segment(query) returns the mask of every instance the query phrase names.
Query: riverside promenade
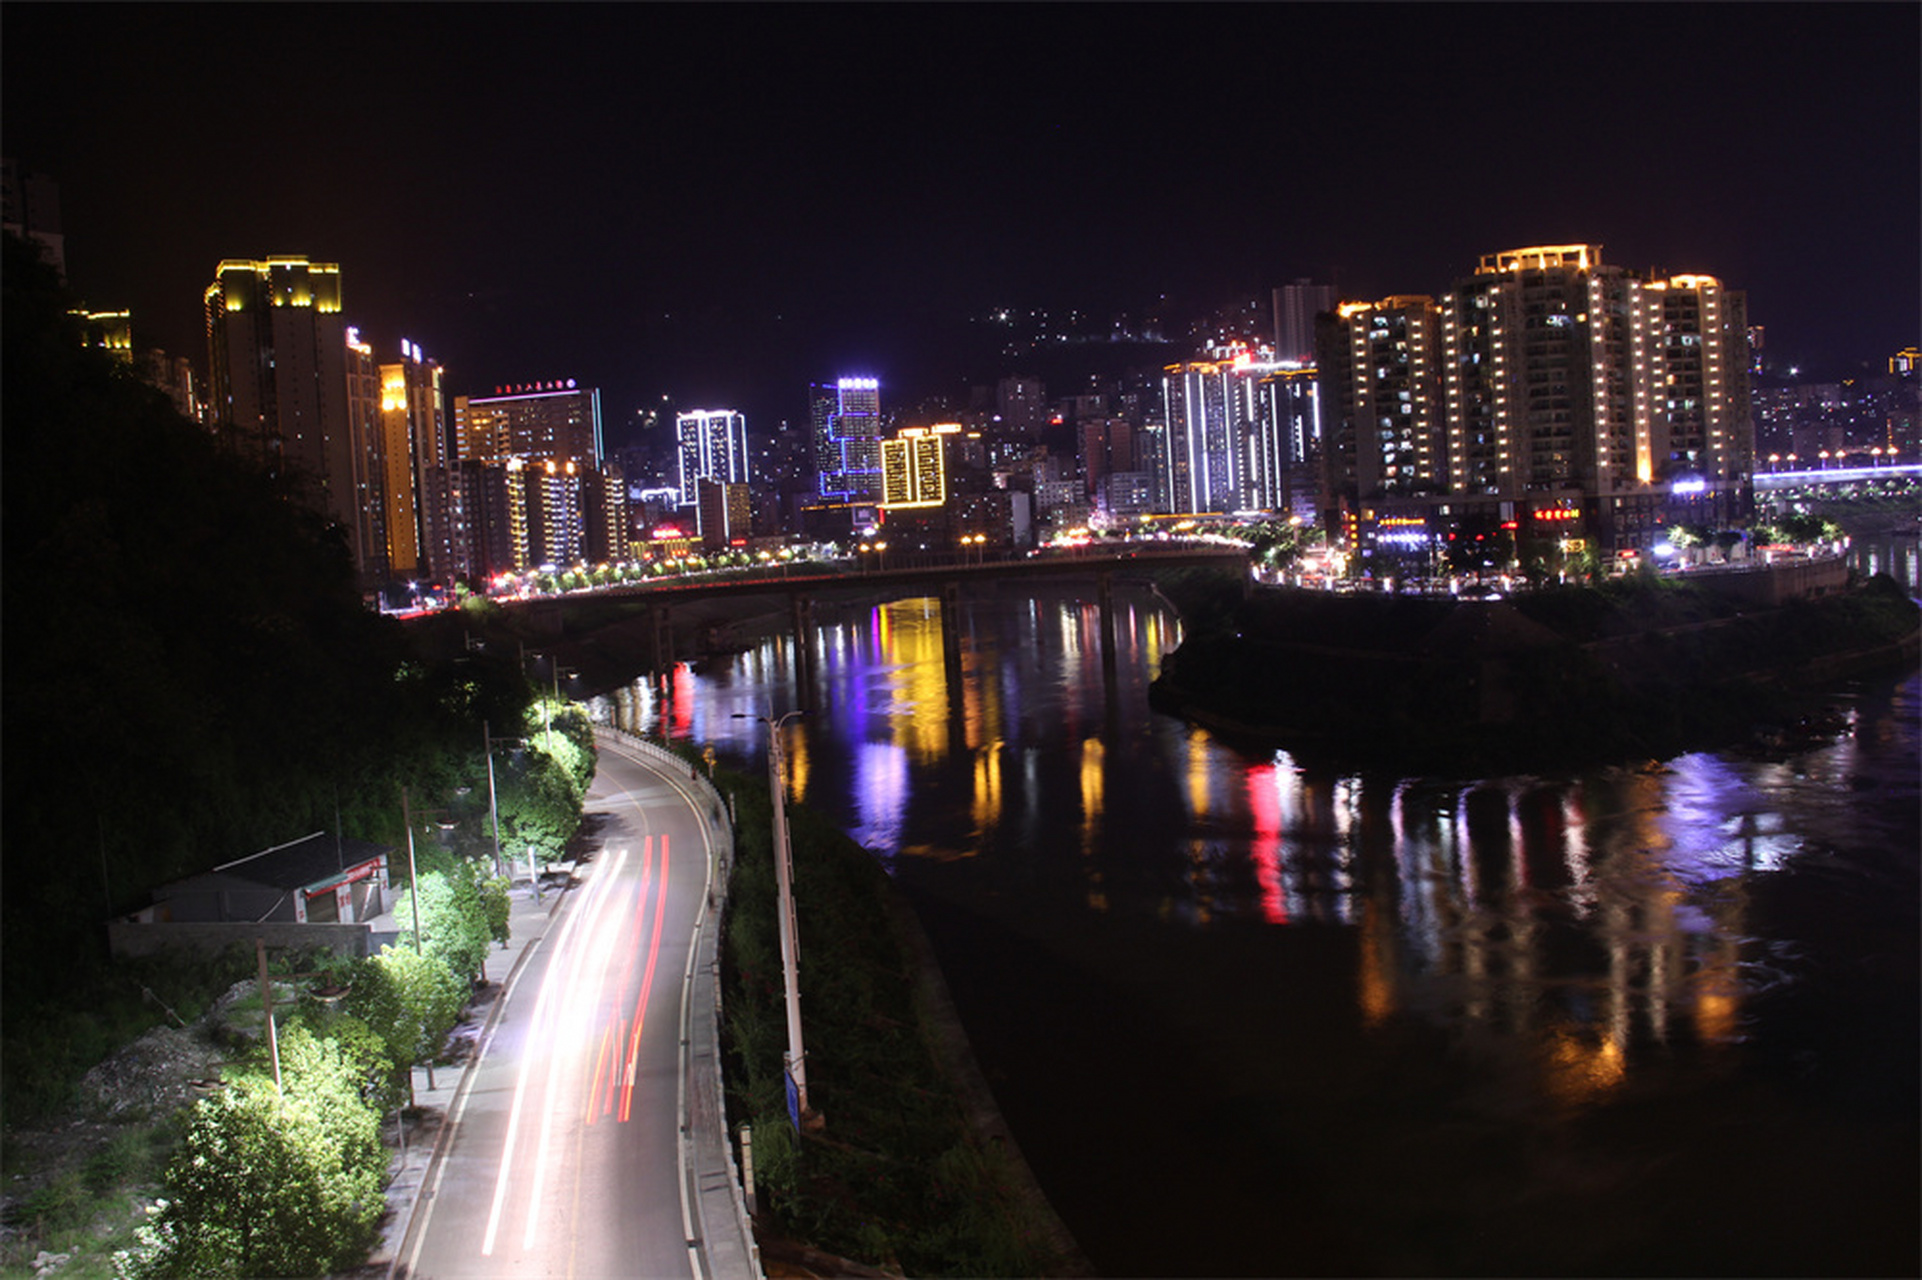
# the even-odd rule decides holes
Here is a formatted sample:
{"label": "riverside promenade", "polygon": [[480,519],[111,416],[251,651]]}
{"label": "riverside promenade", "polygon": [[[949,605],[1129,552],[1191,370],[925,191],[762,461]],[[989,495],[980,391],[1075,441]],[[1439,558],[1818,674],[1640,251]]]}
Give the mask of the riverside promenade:
{"label": "riverside promenade", "polygon": [[[617,731],[598,729],[600,764],[586,801],[579,861],[550,865],[537,886],[522,875],[512,887],[511,941],[488,956],[484,982],[452,1038],[449,1063],[415,1070],[416,1112],[394,1166],[383,1238],[368,1266],[355,1276],[502,1275],[533,1269],[534,1258],[472,1256],[450,1264],[444,1255],[450,1245],[426,1239],[432,1229],[457,1241],[476,1234],[460,1227],[461,1215],[482,1197],[476,1173],[507,1178],[491,1142],[489,1101],[509,1092],[500,1084],[513,1058],[553,1052],[553,1040],[530,1032],[526,1007],[535,1003],[551,953],[568,944],[569,913],[588,910],[597,875],[612,862],[601,855],[634,826],[681,829],[676,846],[685,849],[692,829],[708,856],[685,893],[668,894],[664,858],[652,946],[686,958],[676,981],[657,984],[675,997],[662,1003],[650,1029],[660,1039],[661,1069],[634,1072],[634,1114],[652,1118],[662,1134],[651,1142],[650,1167],[672,1164],[671,1177],[642,1179],[611,1174],[595,1179],[611,1198],[603,1218],[646,1220],[649,1242],[671,1246],[674,1274],[740,1280],[764,1275],[740,1187],[725,1115],[719,1051],[718,921],[732,856],[731,828],[721,798],[710,783],[674,754]],[[546,1216],[548,1226],[574,1238],[588,1230]],[[616,1245],[623,1275],[644,1263]],[[614,1222],[614,1236],[635,1223]]]}

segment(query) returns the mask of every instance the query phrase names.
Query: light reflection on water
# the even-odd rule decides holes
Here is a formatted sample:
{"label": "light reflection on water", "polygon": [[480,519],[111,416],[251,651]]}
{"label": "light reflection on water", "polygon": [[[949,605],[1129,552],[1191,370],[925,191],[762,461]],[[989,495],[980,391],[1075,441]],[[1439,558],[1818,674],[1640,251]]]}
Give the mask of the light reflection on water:
{"label": "light reflection on water", "polygon": [[[1279,1063],[1312,1042],[1331,1072],[1388,1070],[1367,1057],[1366,1035],[1411,1019],[1527,1066],[1503,1078],[1504,1107],[1592,1108],[1680,1071],[1735,1072],[1739,1047],[1760,1033],[1794,1038],[1754,1002],[1836,958],[1811,958],[1754,905],[1752,888],[1796,867],[1812,847],[1916,851],[1916,682],[1911,680],[1837,743],[1781,762],[1699,752],[1644,769],[1602,769],[1574,778],[1509,777],[1464,783],[1318,771],[1279,751],[1246,755],[1199,729],[1146,710],[1146,683],[1179,627],[1159,606],[1117,600],[1116,686],[1104,687],[1100,610],[1077,601],[1013,600],[964,604],[949,636],[938,600],[917,598],[822,625],[812,639],[813,686],[804,691],[791,637],[773,638],[697,677],[683,665],[666,681],[636,683],[596,709],[627,730],[707,744],[737,769],[764,768],[762,716],[809,704],[785,738],[793,795],[836,819],[883,862],[916,902],[954,902],[1045,942],[1094,972],[1122,972],[1165,937],[1170,945],[1137,992],[1144,1005],[1166,998],[1215,1012],[1224,1060],[1248,1041]],[[1190,990],[1178,967],[1195,935],[1259,973],[1269,954],[1247,929],[1298,932],[1313,962],[1268,975],[1247,990]],[[1270,982],[1317,991],[1347,1009],[1273,1025],[1259,992]],[[1002,1071],[1047,1053],[1012,1029]],[[1914,1045],[1887,1070],[1912,1079]],[[1206,1055],[1213,1026],[1188,1031]],[[944,961],[969,938],[946,932]],[[1374,1171],[1378,1193],[1401,1177]]]}

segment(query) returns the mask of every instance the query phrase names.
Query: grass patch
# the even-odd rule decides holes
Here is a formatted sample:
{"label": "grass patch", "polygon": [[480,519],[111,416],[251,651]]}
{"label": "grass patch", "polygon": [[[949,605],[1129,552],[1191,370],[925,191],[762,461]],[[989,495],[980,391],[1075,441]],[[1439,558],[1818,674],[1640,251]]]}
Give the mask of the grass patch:
{"label": "grass patch", "polygon": [[804,810],[789,810],[810,1102],[827,1122],[819,1134],[796,1135],[788,1116],[782,1068],[786,1028],[767,790],[736,776],[721,774],[716,782],[735,799],[737,856],[723,935],[724,1036],[730,1115],[751,1124],[763,1229],[847,1258],[912,1275],[1045,1275],[1058,1268],[1039,1212],[1023,1198],[1006,1156],[979,1141],[915,1008],[912,954],[896,934],[892,886],[871,856],[826,820]]}

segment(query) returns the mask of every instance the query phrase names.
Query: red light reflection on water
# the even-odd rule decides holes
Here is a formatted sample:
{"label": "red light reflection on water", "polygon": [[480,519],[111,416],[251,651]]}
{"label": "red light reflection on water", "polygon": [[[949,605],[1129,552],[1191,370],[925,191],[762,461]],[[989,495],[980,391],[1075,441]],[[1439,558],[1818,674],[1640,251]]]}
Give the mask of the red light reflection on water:
{"label": "red light reflection on water", "polygon": [[1262,917],[1270,923],[1287,924],[1288,916],[1282,882],[1281,855],[1282,814],[1278,792],[1279,780],[1276,763],[1270,762],[1250,767],[1246,772],[1247,791],[1253,830],[1250,853],[1259,890],[1259,906]]}

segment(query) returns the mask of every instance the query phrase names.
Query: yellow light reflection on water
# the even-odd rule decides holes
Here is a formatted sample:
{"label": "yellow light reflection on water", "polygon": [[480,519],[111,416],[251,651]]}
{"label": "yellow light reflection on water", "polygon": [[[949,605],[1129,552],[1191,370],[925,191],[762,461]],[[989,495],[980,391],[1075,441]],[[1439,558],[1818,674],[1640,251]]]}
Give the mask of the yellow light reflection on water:
{"label": "yellow light reflection on water", "polygon": [[973,783],[971,810],[976,838],[982,838],[997,826],[1002,804],[1003,784],[1002,741],[997,738],[977,749],[974,754]]}
{"label": "yellow light reflection on water", "polygon": [[1206,817],[1210,811],[1210,786],[1212,774],[1212,762],[1209,747],[1212,740],[1205,729],[1193,727],[1188,736],[1188,754],[1186,774],[1191,812],[1197,819]]}
{"label": "yellow light reflection on water", "polygon": [[811,762],[807,736],[792,724],[782,726],[783,740],[783,758],[787,767],[788,791],[795,804],[805,804],[811,769]]}
{"label": "yellow light reflection on water", "polygon": [[1556,1029],[1545,1044],[1543,1077],[1546,1091],[1567,1105],[1584,1105],[1598,1101],[1622,1083],[1626,1074],[1626,1057],[1622,1045],[1610,1036],[1592,1042],[1571,1029]]}
{"label": "yellow light reflection on water", "polygon": [[1396,920],[1393,911],[1371,898],[1363,903],[1359,941],[1357,993],[1363,1020],[1371,1026],[1378,1024],[1396,1012],[1397,1001],[1395,932]]}
{"label": "yellow light reflection on water", "polygon": [[895,670],[886,713],[892,741],[920,765],[936,764],[945,757],[947,747],[948,711],[943,627],[938,600],[928,598],[895,602],[876,609],[876,637],[879,658]]}
{"label": "yellow light reflection on water", "polygon": [[1083,856],[1091,856],[1098,844],[1102,812],[1105,804],[1105,746],[1099,738],[1090,737],[1083,743],[1079,774],[1082,810],[1081,843]]}

